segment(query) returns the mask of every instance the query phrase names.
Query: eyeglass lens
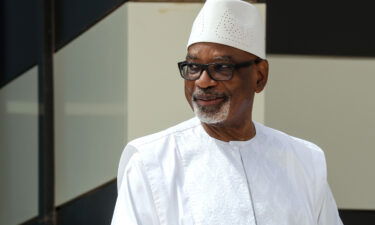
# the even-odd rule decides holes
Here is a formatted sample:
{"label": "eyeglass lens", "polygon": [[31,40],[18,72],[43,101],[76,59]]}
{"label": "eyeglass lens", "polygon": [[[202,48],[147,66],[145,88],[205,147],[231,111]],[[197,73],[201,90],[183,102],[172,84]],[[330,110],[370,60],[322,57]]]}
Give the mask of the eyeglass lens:
{"label": "eyeglass lens", "polygon": [[233,72],[233,66],[229,65],[221,64],[213,64],[205,65],[193,63],[185,63],[187,64],[183,64],[181,69],[182,76],[186,79],[190,80],[194,80],[198,79],[203,72],[203,70],[206,70],[212,79],[217,80],[227,80],[231,79]]}

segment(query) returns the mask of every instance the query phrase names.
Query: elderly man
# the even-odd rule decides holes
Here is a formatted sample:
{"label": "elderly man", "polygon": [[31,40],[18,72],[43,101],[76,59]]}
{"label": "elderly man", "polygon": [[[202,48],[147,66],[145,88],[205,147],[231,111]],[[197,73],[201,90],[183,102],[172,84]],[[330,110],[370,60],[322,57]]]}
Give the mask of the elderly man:
{"label": "elderly man", "polygon": [[338,225],[342,224],[337,211],[337,207],[327,184],[325,158],[321,149],[313,144],[267,127],[251,120],[254,95],[262,91],[266,85],[268,74],[268,63],[265,57],[264,30],[259,14],[253,5],[239,0],[208,0],[194,22],[188,45],[186,60],[177,64],[181,75],[185,80],[185,95],[196,117],[161,132],[131,141],[126,147],[120,161],[118,176],[118,197],[113,218],[112,225],[274,225]]}

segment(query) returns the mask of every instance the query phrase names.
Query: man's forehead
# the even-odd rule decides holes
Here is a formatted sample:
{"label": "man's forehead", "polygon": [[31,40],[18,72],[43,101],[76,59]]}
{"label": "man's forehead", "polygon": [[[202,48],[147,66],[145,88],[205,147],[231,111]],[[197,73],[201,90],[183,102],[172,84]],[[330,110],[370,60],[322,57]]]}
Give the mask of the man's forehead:
{"label": "man's forehead", "polygon": [[[233,57],[229,55],[220,55],[212,57],[213,60],[231,61],[233,61]],[[193,54],[187,53],[186,58],[186,59],[195,60],[201,59],[200,58],[199,54]]]}

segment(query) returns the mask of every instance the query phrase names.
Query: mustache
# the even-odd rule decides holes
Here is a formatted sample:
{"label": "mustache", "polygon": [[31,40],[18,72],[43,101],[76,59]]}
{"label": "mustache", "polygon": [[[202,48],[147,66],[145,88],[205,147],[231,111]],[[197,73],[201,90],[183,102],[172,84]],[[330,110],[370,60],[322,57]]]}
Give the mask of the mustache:
{"label": "mustache", "polygon": [[208,89],[210,88],[204,89],[197,87],[194,91],[192,95],[193,100],[201,99],[206,100],[210,100],[219,98],[223,98],[228,99],[229,97],[226,93],[220,92],[218,92],[213,89]]}

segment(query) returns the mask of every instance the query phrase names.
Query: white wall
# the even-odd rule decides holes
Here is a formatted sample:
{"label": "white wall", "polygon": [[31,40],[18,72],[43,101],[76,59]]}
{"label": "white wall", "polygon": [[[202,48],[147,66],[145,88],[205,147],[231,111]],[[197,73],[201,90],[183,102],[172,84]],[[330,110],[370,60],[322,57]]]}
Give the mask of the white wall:
{"label": "white wall", "polygon": [[360,58],[326,57],[279,55],[270,55],[270,78],[266,94],[265,122],[269,125],[285,131],[291,134],[314,142],[324,149],[326,154],[329,172],[329,180],[339,207],[350,209],[375,209],[375,166],[374,162],[375,154],[375,148],[373,143],[375,139],[375,103],[374,99],[375,93],[375,58]]}
{"label": "white wall", "polygon": [[38,112],[37,67],[33,67],[4,87],[0,89],[0,189],[0,224],[8,225],[21,223],[37,215],[38,211]]}
{"label": "white wall", "polygon": [[189,25],[193,20],[193,15],[197,13],[201,5],[197,4],[151,3],[135,3],[131,2],[127,3],[128,11],[127,23],[128,27],[128,68],[127,72],[128,78],[128,140],[151,133],[159,131],[182,121],[193,116],[183,94],[183,81],[180,77],[177,67],[177,62],[182,61],[185,57],[186,52],[185,48],[190,29]]}

